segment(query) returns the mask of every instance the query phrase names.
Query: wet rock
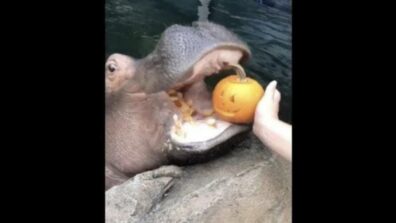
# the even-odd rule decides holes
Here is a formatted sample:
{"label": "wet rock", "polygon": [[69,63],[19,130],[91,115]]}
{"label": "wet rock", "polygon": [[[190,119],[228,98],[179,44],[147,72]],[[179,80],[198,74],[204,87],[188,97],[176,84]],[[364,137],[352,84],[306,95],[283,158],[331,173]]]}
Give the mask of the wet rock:
{"label": "wet rock", "polygon": [[[259,142],[257,138],[250,134],[248,139],[238,145],[230,152],[210,162],[187,166],[183,167],[183,171],[176,174],[162,174],[159,178],[147,177],[153,175],[152,171],[145,172],[126,182],[106,192],[106,222],[140,222],[144,223],[161,222],[168,223],[181,222],[203,222],[208,223],[226,222],[230,223],[251,222],[277,222],[281,223],[291,222],[291,164],[272,153]],[[166,166],[161,169],[168,168],[177,168],[172,166]]]}

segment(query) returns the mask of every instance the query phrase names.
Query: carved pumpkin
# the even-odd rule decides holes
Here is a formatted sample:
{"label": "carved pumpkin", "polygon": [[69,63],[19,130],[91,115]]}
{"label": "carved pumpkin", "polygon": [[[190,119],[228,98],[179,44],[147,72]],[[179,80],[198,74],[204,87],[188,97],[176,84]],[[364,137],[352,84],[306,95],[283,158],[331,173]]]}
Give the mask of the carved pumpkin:
{"label": "carved pumpkin", "polygon": [[226,121],[241,124],[249,124],[253,122],[255,110],[258,103],[264,94],[264,89],[256,80],[246,77],[244,70],[241,66],[237,65],[229,65],[236,70],[238,75],[231,75],[219,81],[214,89],[212,97],[213,109],[218,117]]}

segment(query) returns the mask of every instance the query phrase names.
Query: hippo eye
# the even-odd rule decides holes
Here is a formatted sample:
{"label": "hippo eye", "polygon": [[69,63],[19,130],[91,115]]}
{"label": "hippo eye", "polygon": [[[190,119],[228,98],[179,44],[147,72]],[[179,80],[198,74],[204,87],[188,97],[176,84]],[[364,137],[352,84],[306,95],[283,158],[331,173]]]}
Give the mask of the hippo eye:
{"label": "hippo eye", "polygon": [[110,72],[114,72],[116,70],[116,66],[113,64],[109,64],[108,67],[108,69]]}

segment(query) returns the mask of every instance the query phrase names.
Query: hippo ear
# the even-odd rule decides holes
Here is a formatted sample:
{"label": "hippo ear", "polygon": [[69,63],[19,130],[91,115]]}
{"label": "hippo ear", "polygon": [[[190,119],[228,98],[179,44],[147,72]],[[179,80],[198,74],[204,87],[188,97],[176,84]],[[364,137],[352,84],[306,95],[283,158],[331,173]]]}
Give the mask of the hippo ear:
{"label": "hippo ear", "polygon": [[105,74],[106,90],[106,94],[109,95],[115,93],[119,91],[126,86],[135,75],[136,68],[134,59],[130,57],[120,54],[112,54],[108,59],[105,66]]}

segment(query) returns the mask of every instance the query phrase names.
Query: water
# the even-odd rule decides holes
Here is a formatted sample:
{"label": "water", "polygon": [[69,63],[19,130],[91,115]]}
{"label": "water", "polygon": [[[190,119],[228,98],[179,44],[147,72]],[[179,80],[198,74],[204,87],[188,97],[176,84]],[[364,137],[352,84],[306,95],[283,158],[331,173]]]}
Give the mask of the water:
{"label": "water", "polygon": [[126,54],[136,58],[144,57],[153,50],[161,34],[168,26],[175,24],[190,25],[194,21],[207,19],[223,25],[237,34],[250,46],[253,56],[245,66],[247,73],[265,86],[272,80],[278,80],[278,88],[282,95],[280,111],[280,118],[285,121],[291,123],[291,76],[291,23],[290,0],[246,0],[242,1],[216,0],[209,1],[205,0],[185,0],[181,1],[167,0],[147,0],[143,1],[131,0],[106,0],[106,56],[116,52]]}

